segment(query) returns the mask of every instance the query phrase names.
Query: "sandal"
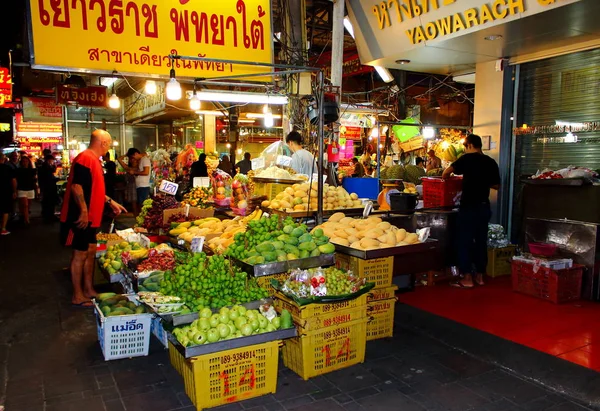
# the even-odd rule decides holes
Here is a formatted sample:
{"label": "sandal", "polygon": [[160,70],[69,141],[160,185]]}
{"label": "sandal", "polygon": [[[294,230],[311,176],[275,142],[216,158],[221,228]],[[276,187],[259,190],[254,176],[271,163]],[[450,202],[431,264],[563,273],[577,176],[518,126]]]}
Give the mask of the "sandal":
{"label": "sandal", "polygon": [[93,302],[88,300],[89,301],[84,301],[80,303],[73,303],[71,304],[73,308],[90,308],[94,307],[94,306]]}
{"label": "sandal", "polygon": [[472,285],[469,286],[464,284],[460,281],[457,281],[457,282],[450,283],[451,286],[457,288],[469,289],[475,287]]}

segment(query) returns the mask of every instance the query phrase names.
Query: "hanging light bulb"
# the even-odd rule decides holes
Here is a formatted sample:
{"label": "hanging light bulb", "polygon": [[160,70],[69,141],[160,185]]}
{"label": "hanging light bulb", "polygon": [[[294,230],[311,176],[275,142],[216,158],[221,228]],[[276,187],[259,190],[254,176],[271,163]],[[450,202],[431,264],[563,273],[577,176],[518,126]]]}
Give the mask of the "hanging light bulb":
{"label": "hanging light bulb", "polygon": [[263,112],[265,115],[269,110],[269,105],[267,104],[266,103],[263,107],[262,113]]}
{"label": "hanging light bulb", "polygon": [[192,97],[190,98],[189,105],[190,109],[194,111],[197,111],[201,109],[201,102],[197,94],[196,89],[196,85],[194,82],[194,88]]}
{"label": "hanging light bulb", "polygon": [[114,84],[111,97],[109,99],[108,104],[110,108],[114,109],[118,109],[120,106],[120,100],[116,94],[114,90]]}
{"label": "hanging light bulb", "polygon": [[273,114],[270,108],[271,107],[267,107],[267,110],[264,115],[264,126],[268,128],[269,128],[273,127],[274,123],[274,119]]}
{"label": "hanging light bulb", "polygon": [[146,94],[151,95],[155,95],[157,91],[157,86],[155,81],[153,80],[147,80],[145,86],[145,90]]}
{"label": "hanging light bulb", "polygon": [[243,153],[243,149],[242,148],[238,148],[236,151],[237,154],[240,155]]}
{"label": "hanging light bulb", "polygon": [[180,83],[176,79],[175,74],[175,70],[171,68],[170,73],[170,79],[166,86],[166,98],[169,100],[180,100],[182,96],[182,91]]}

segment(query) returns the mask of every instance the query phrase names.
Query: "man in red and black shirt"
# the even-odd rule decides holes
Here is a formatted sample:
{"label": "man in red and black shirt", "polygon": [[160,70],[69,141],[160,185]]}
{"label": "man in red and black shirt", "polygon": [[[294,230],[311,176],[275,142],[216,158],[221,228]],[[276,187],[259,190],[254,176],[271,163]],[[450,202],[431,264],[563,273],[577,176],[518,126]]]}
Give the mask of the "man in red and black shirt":
{"label": "man in red and black shirt", "polygon": [[109,133],[103,130],[95,130],[92,134],[88,149],[79,154],[73,161],[66,189],[61,216],[61,240],[64,245],[73,247],[73,254],[70,267],[73,286],[72,304],[79,306],[92,306],[90,299],[97,295],[93,287],[93,278],[96,248],[96,233],[101,224],[105,204],[109,205],[116,216],[126,209],[105,195],[104,177],[100,157],[108,151],[112,144],[112,139]]}

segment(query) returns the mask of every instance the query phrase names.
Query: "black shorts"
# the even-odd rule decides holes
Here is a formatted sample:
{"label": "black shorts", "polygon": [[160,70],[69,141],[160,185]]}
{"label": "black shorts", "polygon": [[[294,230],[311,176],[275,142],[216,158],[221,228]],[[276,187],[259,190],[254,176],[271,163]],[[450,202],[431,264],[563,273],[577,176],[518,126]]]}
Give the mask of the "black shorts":
{"label": "black shorts", "polygon": [[3,195],[0,199],[0,214],[9,214],[13,212],[13,205],[14,199],[13,201],[12,195]]}
{"label": "black shorts", "polygon": [[60,236],[60,241],[63,246],[69,246],[78,251],[88,251],[90,244],[96,244],[97,240],[96,236],[97,232],[97,228],[93,228],[89,226],[87,228],[83,229],[78,228],[71,223],[61,223]]}

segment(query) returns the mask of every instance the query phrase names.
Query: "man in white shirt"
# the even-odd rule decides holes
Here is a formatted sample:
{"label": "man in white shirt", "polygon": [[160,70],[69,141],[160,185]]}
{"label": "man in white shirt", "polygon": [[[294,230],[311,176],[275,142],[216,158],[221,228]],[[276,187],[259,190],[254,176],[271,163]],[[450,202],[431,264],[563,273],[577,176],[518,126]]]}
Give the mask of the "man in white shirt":
{"label": "man in white shirt", "polygon": [[286,140],[287,145],[289,146],[293,153],[290,167],[300,174],[304,174],[310,177],[314,173],[318,173],[316,163],[313,155],[302,147],[302,136],[296,131],[292,131],[287,135]]}
{"label": "man in white shirt", "polygon": [[138,169],[130,171],[135,177],[136,181],[137,203],[141,206],[145,200],[149,198],[150,194],[150,176],[151,162],[145,153],[143,155],[137,148],[129,148],[127,155],[136,159],[139,163]]}

